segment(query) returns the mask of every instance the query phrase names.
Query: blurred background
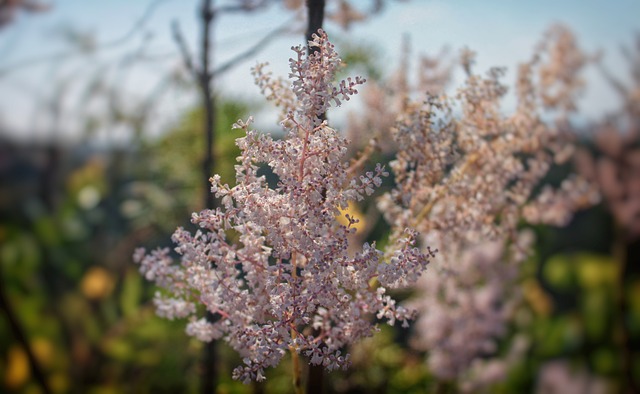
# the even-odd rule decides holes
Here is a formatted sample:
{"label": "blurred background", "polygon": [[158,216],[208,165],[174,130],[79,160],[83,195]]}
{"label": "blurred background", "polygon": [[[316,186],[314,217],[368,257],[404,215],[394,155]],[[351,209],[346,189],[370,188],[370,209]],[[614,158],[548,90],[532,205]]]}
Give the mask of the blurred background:
{"label": "blurred background", "polygon": [[[208,205],[202,164],[206,157],[205,120],[211,116],[216,130],[211,174],[220,173],[224,182],[232,183],[238,133],[229,127],[239,118],[254,115],[258,129],[278,134],[277,113],[262,99],[249,70],[258,62],[269,62],[275,75],[287,76],[291,45],[304,44],[305,16],[301,1],[215,1],[209,48],[211,111],[202,108],[201,1],[156,0],[114,1],[0,0],[0,392],[30,393],[202,392],[203,345],[184,334],[184,323],[156,318],[151,300],[155,289],[140,276],[131,258],[135,247],[170,246],[170,235],[177,226],[188,227],[191,213]],[[538,237],[534,256],[525,263],[518,284],[523,297],[520,315],[516,316],[504,343],[524,334],[534,345],[489,392],[588,392],[637,392],[640,382],[640,216],[639,155],[640,75],[639,2],[630,0],[600,1],[399,1],[328,1],[325,27],[347,64],[349,74],[357,73],[375,81],[390,77],[400,66],[404,45],[412,55],[437,54],[443,48],[470,48],[478,53],[475,69],[483,71],[492,66],[507,66],[506,82],[513,83],[517,64],[527,60],[548,26],[560,22],[573,31],[584,51],[599,59],[598,65],[585,70],[585,87],[574,122],[584,146],[596,163],[603,160],[618,169],[602,176],[602,203],[578,213],[566,228],[532,227]],[[458,392],[456,382],[437,382],[424,361],[425,355],[409,346],[408,331],[384,326],[380,334],[353,350],[354,368],[324,376],[326,392]],[[221,343],[217,350],[217,392],[291,392],[288,364],[271,371],[265,384],[249,386],[230,380],[231,370],[242,361]],[[364,103],[357,101],[330,113],[334,128],[341,129]],[[352,208],[365,220],[373,221],[369,239],[384,239],[389,231],[379,216],[362,215],[367,207]],[[604,125],[624,125],[625,140],[615,133],[597,138]],[[549,182],[568,172],[566,167],[551,172]],[[464,74],[454,72],[450,86],[455,87]],[[390,160],[382,152],[371,161]]]}

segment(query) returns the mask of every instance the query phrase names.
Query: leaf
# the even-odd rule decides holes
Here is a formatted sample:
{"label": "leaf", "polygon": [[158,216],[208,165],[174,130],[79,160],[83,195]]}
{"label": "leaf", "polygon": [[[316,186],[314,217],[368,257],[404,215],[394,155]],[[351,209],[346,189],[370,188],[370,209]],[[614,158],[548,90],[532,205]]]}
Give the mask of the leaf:
{"label": "leaf", "polygon": [[35,233],[42,243],[47,246],[52,247],[60,244],[61,242],[60,234],[52,218],[47,216],[43,216],[34,222],[34,229]]}
{"label": "leaf", "polygon": [[591,357],[593,365],[595,370],[598,374],[610,375],[616,372],[617,366],[617,360],[619,357],[613,349],[606,347],[601,347],[594,352]]}
{"label": "leaf", "polygon": [[571,261],[567,255],[556,255],[547,260],[543,267],[543,277],[552,286],[559,289],[567,289],[571,287],[573,283],[573,274],[571,265]]}
{"label": "leaf", "polygon": [[128,361],[132,359],[134,355],[133,349],[132,348],[126,339],[118,338],[106,338],[101,343],[101,347],[104,353],[117,360],[122,361]]}
{"label": "leaf", "polygon": [[609,313],[608,313],[611,309],[611,303],[608,298],[605,290],[593,290],[584,294],[581,298],[582,313],[585,318],[585,328],[587,336],[593,340],[602,340],[606,339],[607,330],[610,318]]}
{"label": "leaf", "polygon": [[613,286],[617,281],[619,267],[611,257],[585,253],[576,255],[576,264],[578,281],[581,286],[590,289],[606,286]]}

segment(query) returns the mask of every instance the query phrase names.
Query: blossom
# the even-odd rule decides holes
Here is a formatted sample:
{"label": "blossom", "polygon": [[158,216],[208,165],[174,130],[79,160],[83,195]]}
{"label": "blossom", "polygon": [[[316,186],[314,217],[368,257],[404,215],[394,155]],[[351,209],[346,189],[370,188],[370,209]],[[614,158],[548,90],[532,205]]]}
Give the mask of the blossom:
{"label": "blossom", "polygon": [[[575,145],[569,123],[581,85],[581,71],[588,61],[567,29],[557,26],[551,29],[531,59],[519,66],[515,88],[516,108],[509,112],[503,107],[508,88],[503,82],[504,68],[491,68],[483,75],[473,72],[474,53],[468,49],[462,53],[461,62],[467,75],[464,84],[454,94],[438,93],[419,100],[409,99],[397,117],[392,133],[398,148],[395,160],[390,163],[396,182],[395,188],[378,200],[378,206],[393,229],[393,237],[399,237],[407,227],[420,231],[428,244],[438,248],[439,258],[429,274],[418,283],[415,305],[420,315],[413,343],[416,348],[428,352],[428,363],[435,376],[441,379],[463,379],[478,359],[490,357],[497,353],[497,342],[504,336],[513,311],[520,298],[514,286],[518,277],[520,263],[530,255],[533,238],[521,229],[523,220],[565,226],[576,210],[596,204],[599,196],[592,184],[579,175],[569,175],[559,187],[539,187],[552,165],[565,162],[572,156]],[[484,382],[499,376],[498,367],[492,367]]]}
{"label": "blossom", "polygon": [[[329,370],[348,366],[349,356],[342,353],[345,346],[376,331],[371,316],[404,323],[415,315],[386,294],[386,289],[407,285],[416,280],[434,254],[429,248],[424,252],[416,248],[417,232],[409,230],[396,239],[396,248],[389,259],[374,244],[364,243],[356,253],[351,253],[349,234],[355,231],[353,218],[347,217],[347,224],[340,224],[335,217],[351,203],[372,194],[388,174],[382,165],[359,176],[350,172],[346,156],[348,141],[322,118],[328,107],[350,100],[364,80],[359,77],[333,82],[341,61],[324,32],[320,31],[309,44],[319,50],[308,56],[303,47],[292,48],[296,56],[290,60],[292,84],[287,88],[281,81],[273,80],[261,64],[254,71],[256,80],[267,97],[285,109],[282,124],[286,134],[282,140],[251,129],[252,118],[234,124],[246,134],[236,142],[241,151],[236,167],[236,186],[222,185],[219,176],[213,175],[211,192],[222,201],[220,207],[193,214],[191,220],[199,229],[193,234],[179,227],[172,237],[179,260],[174,263],[167,248],[146,254],[139,250],[134,257],[143,275],[164,290],[155,297],[159,315],[169,318],[189,318],[187,333],[205,341],[222,338],[241,354],[244,364],[234,370],[233,377],[244,382],[264,379],[264,368],[276,366],[288,350],[308,356],[311,364],[322,365]],[[267,166],[278,179],[276,187],[271,188],[260,171],[261,166]],[[215,321],[202,320],[205,310],[218,317]]]}
{"label": "blossom", "polygon": [[[479,359],[494,355],[497,350],[498,340],[506,334],[509,320],[519,301],[518,293],[513,286],[518,276],[520,260],[513,260],[512,251],[506,250],[504,241],[492,241],[455,251],[450,247],[442,247],[443,253],[437,264],[432,267],[431,275],[424,276],[419,282],[420,298],[415,299],[413,304],[421,313],[415,325],[416,334],[412,340],[412,347],[429,352],[428,365],[433,374],[441,379],[456,379],[466,376],[469,368]],[[484,374],[484,380],[495,381],[490,379]],[[497,367],[492,367],[494,373]],[[501,376],[497,374],[489,376]]]}
{"label": "blossom", "polygon": [[[628,241],[638,239],[640,235],[640,77],[630,78],[633,83],[627,86],[609,74],[605,69],[605,75],[621,97],[623,103],[622,108],[612,114],[602,123],[595,125],[592,136],[591,147],[585,147],[577,152],[575,159],[579,173],[592,183],[596,185],[601,194],[605,206],[611,213],[624,238]],[[640,70],[640,47],[636,46],[633,56],[628,56],[630,70]]]}
{"label": "blossom", "polygon": [[576,369],[566,362],[562,361],[552,361],[543,365],[539,372],[536,384],[536,393],[547,393],[551,394],[560,393],[574,394],[588,392],[597,394],[611,392],[611,388],[606,381],[596,376],[592,375],[587,371],[583,369]]}

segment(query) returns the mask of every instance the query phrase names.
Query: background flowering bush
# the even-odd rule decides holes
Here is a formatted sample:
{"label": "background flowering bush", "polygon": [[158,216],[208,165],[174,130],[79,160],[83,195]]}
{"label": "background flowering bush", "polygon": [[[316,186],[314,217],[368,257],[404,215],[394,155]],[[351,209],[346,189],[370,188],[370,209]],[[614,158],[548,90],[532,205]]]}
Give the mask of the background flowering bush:
{"label": "background flowering bush", "polygon": [[[501,82],[502,69],[491,69],[485,77],[473,74],[473,53],[466,49],[460,57],[467,76],[465,84],[450,98],[443,91],[422,101],[407,100],[392,131],[398,146],[397,158],[391,163],[397,186],[379,200],[379,207],[396,232],[408,225],[420,230],[429,244],[435,245],[441,253],[439,261],[419,285],[417,303],[420,316],[414,346],[428,352],[430,369],[439,379],[469,382],[469,369],[496,353],[498,339],[504,336],[518,304],[519,292],[513,289],[519,276],[519,266],[532,252],[533,234],[521,230],[523,220],[566,226],[574,211],[596,203],[599,197],[596,188],[579,176],[569,174],[556,191],[549,184],[541,190],[536,190],[552,165],[561,163],[570,157],[573,146],[569,115],[575,110],[575,96],[580,85],[580,71],[588,59],[579,50],[570,32],[560,25],[551,29],[531,61],[521,65],[517,77],[515,111],[510,115],[501,107],[508,87]],[[491,378],[475,376],[485,384],[505,379],[506,365],[502,365],[502,373],[495,363],[489,373]]]}

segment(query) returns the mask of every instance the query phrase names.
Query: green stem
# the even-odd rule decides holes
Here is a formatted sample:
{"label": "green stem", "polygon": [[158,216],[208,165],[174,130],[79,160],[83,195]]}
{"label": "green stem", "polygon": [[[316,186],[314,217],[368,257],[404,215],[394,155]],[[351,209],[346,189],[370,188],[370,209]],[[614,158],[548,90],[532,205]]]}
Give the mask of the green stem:
{"label": "green stem", "polygon": [[[293,378],[294,392],[297,394],[304,394],[304,389],[302,383],[300,360],[299,356],[295,348],[292,346],[290,349],[292,360]],[[292,338],[295,338],[296,335],[294,330],[292,330]]]}
{"label": "green stem", "polygon": [[625,274],[628,260],[625,232],[620,226],[616,226],[613,253],[614,260],[618,266],[618,284],[615,290],[615,299],[618,311],[617,325],[618,337],[618,345],[621,351],[622,359],[622,381],[626,383],[626,392],[633,393],[640,393],[640,390],[635,380],[634,375],[633,355],[630,346],[630,333],[625,320],[628,313],[628,302],[626,297]]}

